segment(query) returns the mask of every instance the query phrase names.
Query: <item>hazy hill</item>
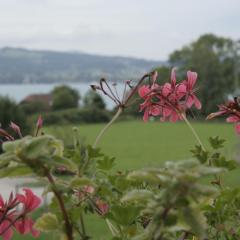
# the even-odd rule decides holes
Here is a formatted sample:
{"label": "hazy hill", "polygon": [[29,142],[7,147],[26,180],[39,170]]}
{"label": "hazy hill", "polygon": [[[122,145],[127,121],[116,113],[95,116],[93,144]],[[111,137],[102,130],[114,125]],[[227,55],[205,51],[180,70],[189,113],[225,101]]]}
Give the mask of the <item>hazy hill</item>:
{"label": "hazy hill", "polygon": [[125,57],[114,57],[87,54],[83,53],[73,52],[40,51],[21,49],[23,48],[2,48],[0,51],[0,83],[13,83],[32,82],[37,83],[70,82],[90,82],[98,80],[99,78],[103,76],[116,81],[132,78],[137,78],[147,71],[149,71],[153,68],[163,64],[163,62],[151,61]]}

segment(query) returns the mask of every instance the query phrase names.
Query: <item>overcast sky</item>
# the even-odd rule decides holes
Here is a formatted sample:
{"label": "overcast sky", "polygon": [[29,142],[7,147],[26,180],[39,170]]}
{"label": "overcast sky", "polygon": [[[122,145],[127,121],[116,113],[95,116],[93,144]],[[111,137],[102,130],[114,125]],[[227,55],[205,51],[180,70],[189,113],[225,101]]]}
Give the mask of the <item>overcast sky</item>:
{"label": "overcast sky", "polygon": [[191,42],[202,34],[211,32],[219,35],[231,37],[235,39],[240,38],[240,0],[0,0],[0,47],[6,46],[25,47],[34,49],[71,50],[110,55],[116,55],[131,56],[143,58],[165,60],[169,53],[185,44]]}

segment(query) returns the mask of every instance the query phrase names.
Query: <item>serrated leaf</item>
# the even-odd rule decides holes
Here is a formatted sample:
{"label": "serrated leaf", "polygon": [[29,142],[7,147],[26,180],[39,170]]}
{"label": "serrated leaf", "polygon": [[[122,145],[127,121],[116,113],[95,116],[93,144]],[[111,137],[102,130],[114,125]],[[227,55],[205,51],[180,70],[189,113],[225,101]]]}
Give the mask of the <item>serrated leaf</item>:
{"label": "serrated leaf", "polygon": [[148,200],[154,196],[154,193],[148,190],[132,190],[122,197],[121,202],[144,202]]}
{"label": "serrated leaf", "polygon": [[209,140],[210,144],[213,149],[217,149],[222,148],[224,147],[223,143],[226,141],[224,139],[220,139],[217,135],[216,137],[210,137]]}
{"label": "serrated leaf", "polygon": [[98,160],[97,163],[97,168],[103,170],[107,171],[113,168],[114,164],[114,162],[115,158],[110,158],[106,156],[103,156],[105,157],[101,160]]}
{"label": "serrated leaf", "polygon": [[111,215],[109,218],[113,220],[117,223],[124,226],[127,226],[133,223],[136,219],[139,214],[141,209],[140,207],[130,206],[113,205],[111,208]]}
{"label": "serrated leaf", "polygon": [[34,227],[38,230],[43,232],[47,232],[56,231],[59,227],[59,222],[56,215],[51,213],[45,213],[39,218],[37,220],[34,225]]}
{"label": "serrated leaf", "polygon": [[128,174],[127,179],[133,181],[139,181],[141,182],[146,181],[152,183],[159,183],[159,178],[155,175],[157,174],[153,174],[147,170],[135,170],[137,171],[132,171],[132,172]]}
{"label": "serrated leaf", "polygon": [[32,170],[26,166],[12,166],[14,167],[9,167],[1,169],[0,172],[0,178],[7,177],[15,177],[24,176],[28,176],[32,174],[33,174]]}
{"label": "serrated leaf", "polygon": [[96,185],[91,179],[84,177],[77,177],[79,178],[75,178],[70,182],[70,186],[74,188],[86,186],[87,185],[96,186]]}

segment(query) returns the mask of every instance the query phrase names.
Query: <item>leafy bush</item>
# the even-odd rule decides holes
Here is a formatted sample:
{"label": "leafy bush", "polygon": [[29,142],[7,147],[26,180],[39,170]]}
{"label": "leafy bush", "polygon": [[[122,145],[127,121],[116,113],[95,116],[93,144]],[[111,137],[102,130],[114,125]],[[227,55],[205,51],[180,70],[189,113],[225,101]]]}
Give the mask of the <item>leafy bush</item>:
{"label": "leafy bush", "polygon": [[8,128],[11,121],[13,122],[17,122],[20,125],[24,132],[28,129],[26,118],[26,116],[22,109],[20,108],[16,102],[8,97],[0,96],[0,123],[2,128]]}
{"label": "leafy bush", "polygon": [[21,105],[19,105],[24,112],[28,115],[32,115],[32,114],[48,112],[50,111],[50,107],[48,105],[41,101],[36,101],[32,102],[23,102],[19,104]]}
{"label": "leafy bush", "polygon": [[73,109],[58,111],[51,112],[46,114],[44,118],[44,121],[46,125],[62,124],[67,124],[92,123],[97,123],[106,122],[110,120],[110,113],[104,110],[102,110],[94,108],[88,109],[90,108],[84,108],[80,109]]}
{"label": "leafy bush", "polygon": [[[194,105],[200,110],[201,104],[195,94],[196,73],[188,71],[187,79],[177,84],[174,70],[170,82],[163,85],[156,84],[157,76],[155,72],[144,76],[128,95],[124,95],[116,113],[107,125],[101,130],[92,146],[83,144],[77,131],[73,128],[73,142],[65,147],[62,141],[53,136],[41,134],[42,118],[38,118],[36,135],[22,137],[21,130],[16,124],[12,124],[12,129],[17,132],[19,136],[17,140],[5,130],[0,129],[0,134],[7,140],[3,145],[4,153],[0,155],[0,177],[29,176],[35,176],[46,185],[44,193],[52,193],[49,211],[38,218],[34,225],[29,215],[38,205],[33,202],[39,202],[37,195],[17,196],[16,201],[11,194],[8,201],[4,202],[0,197],[0,235],[8,239],[5,233],[15,227],[21,234],[30,233],[36,236],[36,230],[47,233],[53,233],[56,238],[71,240],[77,239],[86,240],[91,239],[91,229],[86,228],[85,223],[86,217],[93,214],[107,225],[112,235],[111,240],[225,240],[236,240],[240,238],[240,223],[239,212],[240,188],[226,188],[222,182],[221,175],[240,167],[237,162],[224,156],[221,150],[224,145],[224,140],[214,136],[209,139],[210,147],[205,148],[196,132],[186,117],[186,111]],[[161,167],[122,171],[116,171],[114,158],[104,154],[97,146],[106,131],[120,115],[128,105],[129,101],[137,90],[144,102],[139,105],[144,113],[144,121],[148,120],[150,116],[160,116],[162,121],[172,121],[183,120],[192,132],[198,143],[192,151],[193,159],[184,160],[176,162],[167,162]],[[240,134],[240,101],[236,97],[233,101],[219,106],[219,111],[209,115],[209,119],[222,115],[228,115],[227,121],[235,124],[236,133]],[[93,117],[82,110],[81,114],[76,110],[58,112],[62,119],[77,121],[83,119],[88,122]],[[9,208],[14,209],[18,201],[24,204],[23,212],[17,212],[9,213]],[[102,83],[95,88],[101,90],[115,102],[119,100],[105,91]],[[148,85],[139,86],[145,78],[149,78],[153,81]],[[20,227],[14,223],[20,220]],[[91,114],[96,114],[96,109]],[[14,220],[15,215],[19,216]]]}
{"label": "leafy bush", "polygon": [[101,96],[97,93],[91,90],[89,90],[85,95],[83,101],[84,102],[84,106],[87,108],[92,108],[105,109],[106,105],[104,101]]}
{"label": "leafy bush", "polygon": [[63,86],[59,86],[55,87],[51,93],[52,95],[52,109],[55,110],[59,110],[73,108],[79,107],[78,106],[80,98],[78,91],[68,86],[62,85]]}

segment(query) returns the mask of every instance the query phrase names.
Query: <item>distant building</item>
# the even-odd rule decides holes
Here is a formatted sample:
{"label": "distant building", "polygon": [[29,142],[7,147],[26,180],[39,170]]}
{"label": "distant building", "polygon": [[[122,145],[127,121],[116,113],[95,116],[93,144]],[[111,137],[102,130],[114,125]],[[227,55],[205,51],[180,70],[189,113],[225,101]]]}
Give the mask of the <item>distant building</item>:
{"label": "distant building", "polygon": [[23,99],[20,103],[21,105],[25,105],[32,104],[41,105],[42,110],[49,111],[51,109],[52,103],[52,95],[50,94],[31,94],[33,95],[29,95]]}

